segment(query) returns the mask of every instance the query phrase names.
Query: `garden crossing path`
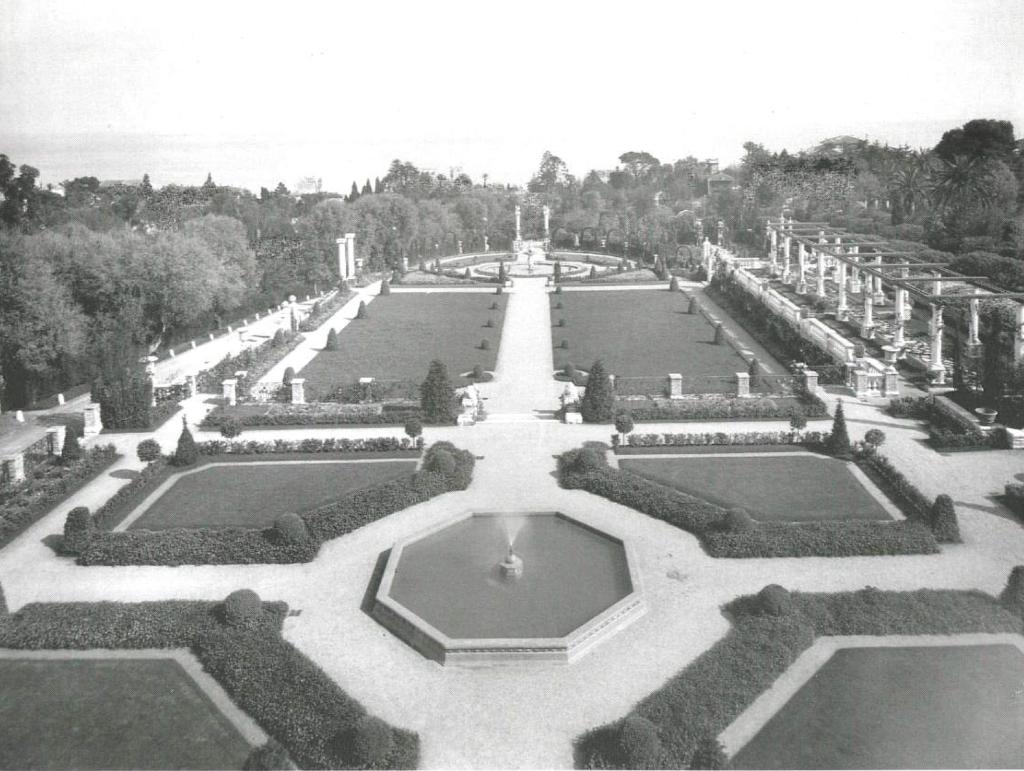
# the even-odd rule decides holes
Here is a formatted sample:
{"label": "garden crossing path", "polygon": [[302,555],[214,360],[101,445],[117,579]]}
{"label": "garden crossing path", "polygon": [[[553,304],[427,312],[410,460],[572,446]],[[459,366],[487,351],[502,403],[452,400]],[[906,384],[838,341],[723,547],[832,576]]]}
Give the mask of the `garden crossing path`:
{"label": "garden crossing path", "polygon": [[553,378],[554,367],[552,351],[550,310],[545,278],[517,278],[506,309],[494,381],[480,387],[490,421],[505,422],[550,417],[557,408],[558,383]]}

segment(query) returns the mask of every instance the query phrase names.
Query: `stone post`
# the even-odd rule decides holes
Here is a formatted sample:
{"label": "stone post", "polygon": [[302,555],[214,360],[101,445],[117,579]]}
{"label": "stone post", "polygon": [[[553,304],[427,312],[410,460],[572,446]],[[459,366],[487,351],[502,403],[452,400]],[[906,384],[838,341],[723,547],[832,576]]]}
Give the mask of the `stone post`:
{"label": "stone post", "polygon": [[789,283],[791,279],[791,237],[784,232],[782,245],[783,255],[782,280],[785,283]]}
{"label": "stone post", "polygon": [[335,242],[337,246],[338,256],[338,271],[339,279],[347,279],[348,277],[347,273],[346,244],[346,238],[336,238]]}
{"label": "stone post", "polygon": [[891,365],[885,368],[884,372],[883,395],[891,397],[899,395],[898,380],[898,371]]}
{"label": "stone post", "polygon": [[866,396],[869,390],[869,373],[865,367],[858,365],[854,371],[854,383],[853,385],[855,393],[858,398]]}
{"label": "stone post", "polygon": [[705,237],[702,243],[703,257],[707,279],[710,280],[713,269],[711,247],[709,239]]}
{"label": "stone post", "polygon": [[464,254],[463,253],[463,243],[461,239],[460,238],[457,242],[457,253],[460,255]]}
{"label": "stone post", "polygon": [[797,244],[797,270],[798,272],[795,290],[797,294],[807,294],[807,286],[805,277],[806,263],[806,251],[803,243],[798,241]]}
{"label": "stone post", "polygon": [[817,259],[817,269],[816,294],[820,297],[824,298],[826,295],[825,282],[826,274],[825,276],[826,258],[825,253],[820,250],[816,251]]}
{"label": "stone post", "polygon": [[521,206],[517,203],[514,208],[515,220],[515,242],[521,242]]}
{"label": "stone post", "polygon": [[750,378],[749,373],[745,372],[736,372],[737,397],[750,397]]}
{"label": "stone post", "polygon": [[845,320],[848,314],[847,287],[846,283],[847,279],[847,265],[843,260],[839,260],[837,264],[836,282],[838,289],[837,320]]}
{"label": "stone post", "polygon": [[545,241],[550,240],[550,209],[548,205],[544,205],[542,209],[543,217],[543,236]]}
{"label": "stone post", "polygon": [[186,377],[186,383],[190,398],[194,397],[198,394],[197,375],[195,374],[188,374]]}
{"label": "stone post", "polygon": [[63,447],[66,436],[66,426],[58,425],[46,429],[47,439],[47,450],[49,455],[60,455]]}
{"label": "stone post", "polygon": [[866,286],[863,295],[863,317],[860,332],[860,336],[865,339],[871,339],[873,335],[874,322],[873,321],[873,296]]}
{"label": "stone post", "polygon": [[978,299],[973,298],[969,300],[969,325],[968,346],[972,348],[978,347],[981,343],[979,335],[979,319],[980,303]]}
{"label": "stone post", "polygon": [[[61,406],[65,405],[66,401],[64,393],[57,393],[57,399],[58,405]],[[173,350],[172,353],[173,356]]]}
{"label": "stone post", "polygon": [[8,473],[8,478],[11,484],[16,484],[25,480],[24,457],[22,453],[18,453],[3,456],[3,464],[7,467]]}
{"label": "stone post", "polygon": [[99,405],[91,404],[84,409],[83,413],[84,423],[83,434],[85,437],[94,436],[100,434],[103,428],[101,416],[101,411]]}
{"label": "stone post", "polygon": [[291,403],[296,404],[305,404],[304,385],[304,378],[293,378],[291,381]]}
{"label": "stone post", "polygon": [[[880,274],[879,276],[874,277],[874,301],[876,305],[885,305],[886,299],[884,291],[883,280]],[[881,254],[875,258],[875,266],[881,266],[883,261]]]}
{"label": "stone post", "polygon": [[[852,264],[850,268],[849,287],[849,291],[852,293],[860,293],[862,288],[859,268]],[[856,256],[859,252],[859,246],[851,246],[849,253]],[[855,263],[857,260],[855,256]]]}
{"label": "stone post", "polygon": [[678,373],[671,373],[668,375],[669,383],[669,392],[670,398],[675,399],[682,398],[682,375]]}
{"label": "stone post", "polygon": [[233,378],[222,380],[222,386],[223,390],[222,394],[224,398],[229,406],[235,406],[237,402],[237,379]]}
{"label": "stone post", "polygon": [[904,287],[897,285],[895,292],[894,312],[896,324],[893,341],[893,345],[901,349],[905,346],[905,325],[907,318],[905,300],[907,291]]}
{"label": "stone post", "polygon": [[345,251],[346,273],[344,277],[347,279],[355,277],[356,271],[355,233],[345,233]]}
{"label": "stone post", "polygon": [[802,375],[803,375],[803,385],[806,392],[812,395],[816,394],[818,390],[818,372],[804,368]]}
{"label": "stone post", "polygon": [[722,247],[724,246],[724,223],[722,220],[718,220],[717,225],[717,246]]}

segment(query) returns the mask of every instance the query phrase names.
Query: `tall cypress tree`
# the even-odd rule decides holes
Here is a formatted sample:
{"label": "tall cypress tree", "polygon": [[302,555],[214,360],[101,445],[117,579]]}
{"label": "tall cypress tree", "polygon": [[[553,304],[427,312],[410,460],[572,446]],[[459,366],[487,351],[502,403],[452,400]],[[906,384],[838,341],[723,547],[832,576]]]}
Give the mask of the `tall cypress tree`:
{"label": "tall cypress tree", "polygon": [[359,196],[359,190],[356,182],[353,181],[348,199],[349,202],[354,202]]}
{"label": "tall cypress tree", "polygon": [[601,361],[597,359],[590,369],[584,395],[580,404],[580,411],[584,421],[590,423],[608,422],[613,419],[614,407],[614,394],[610,379]]}
{"label": "tall cypress tree", "polygon": [[850,441],[846,424],[842,401],[840,400],[837,404],[834,416],[832,431],[828,441],[828,449],[831,454],[840,457],[848,456],[851,451]]}
{"label": "tall cypress tree", "polygon": [[380,177],[376,177],[374,187],[374,194],[378,194],[383,192],[383,185]]}
{"label": "tall cypress tree", "polygon": [[361,195],[373,195],[373,190],[370,183],[369,178],[367,178],[361,191]]}
{"label": "tall cypress tree", "polygon": [[432,360],[427,377],[420,388],[421,394],[421,407],[424,419],[432,423],[451,423],[454,419],[453,409],[454,391],[444,363],[438,360]]}

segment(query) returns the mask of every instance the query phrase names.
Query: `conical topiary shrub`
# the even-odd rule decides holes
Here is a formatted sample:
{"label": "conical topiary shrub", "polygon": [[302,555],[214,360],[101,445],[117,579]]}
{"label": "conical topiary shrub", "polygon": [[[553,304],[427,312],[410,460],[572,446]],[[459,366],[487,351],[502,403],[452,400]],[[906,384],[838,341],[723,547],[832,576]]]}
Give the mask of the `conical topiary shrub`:
{"label": "conical topiary shrub", "polygon": [[390,284],[388,280],[383,280],[381,285],[379,294],[382,296],[389,296],[391,292]]}
{"label": "conical topiary shrub", "polygon": [[844,413],[842,400],[839,400],[835,409],[832,431],[827,441],[827,448],[829,452],[837,457],[848,457],[851,452],[851,447]]}
{"label": "conical topiary shrub", "polygon": [[614,411],[614,393],[611,381],[601,361],[597,359],[590,369],[587,384],[580,405],[580,412],[584,421],[590,423],[597,423],[608,422],[612,420]]}
{"label": "conical topiary shrub", "polygon": [[62,545],[64,551],[71,554],[81,554],[88,546],[95,532],[95,524],[88,507],[80,506],[72,509],[68,514],[65,522]]}
{"label": "conical topiary shrub", "polygon": [[1007,584],[999,598],[1001,603],[1010,610],[1024,619],[1024,565],[1018,565],[1013,567],[1008,578]]}
{"label": "conical topiary shrub", "polygon": [[687,311],[689,315],[696,315],[699,311],[699,305],[698,301],[696,297],[691,297],[689,302]]}
{"label": "conical topiary shrub", "polygon": [[589,273],[589,278],[592,279],[596,279],[598,275],[597,273],[596,266],[592,266]]}
{"label": "conical topiary shrub", "polygon": [[366,306],[365,301],[360,301],[355,318],[358,319],[367,319],[367,310]]}
{"label": "conical topiary shrub", "polygon": [[679,284],[677,276],[672,276],[669,285],[669,291],[675,292],[679,290]]}
{"label": "conical topiary shrub", "polygon": [[288,366],[283,374],[282,382],[285,386],[290,385],[296,374],[294,367]]}
{"label": "conical topiary shrub", "polygon": [[338,332],[333,328],[329,330],[326,341],[324,350],[329,351],[336,351],[339,349]]}
{"label": "conical topiary shrub", "polygon": [[82,457],[83,451],[79,442],[76,426],[68,425],[66,429],[65,438],[60,457],[61,464],[66,465],[73,463]]}
{"label": "conical topiary shrub", "polygon": [[714,343],[720,345],[725,342],[725,333],[723,325],[719,322],[715,324],[714,331]]}
{"label": "conical topiary shrub", "polygon": [[179,437],[176,449],[171,461],[172,465],[179,466],[189,466],[194,464],[198,460],[199,454],[198,449],[184,417],[182,419],[183,427]]}
{"label": "conical topiary shrub", "polygon": [[951,497],[946,494],[940,494],[936,498],[930,511],[930,526],[936,539],[942,543],[960,543],[961,539],[955,508]]}
{"label": "conical topiary shrub", "polygon": [[761,380],[762,368],[758,359],[755,356],[751,361],[748,368],[749,382],[750,387],[755,387],[759,385]]}
{"label": "conical topiary shrub", "polygon": [[454,421],[453,407],[454,397],[454,392],[445,364],[437,359],[431,362],[427,377],[420,388],[421,396],[421,407],[424,419],[429,422],[446,424]]}
{"label": "conical topiary shrub", "polygon": [[485,338],[481,340],[480,347],[481,350],[489,350],[490,348],[490,344],[488,339]]}

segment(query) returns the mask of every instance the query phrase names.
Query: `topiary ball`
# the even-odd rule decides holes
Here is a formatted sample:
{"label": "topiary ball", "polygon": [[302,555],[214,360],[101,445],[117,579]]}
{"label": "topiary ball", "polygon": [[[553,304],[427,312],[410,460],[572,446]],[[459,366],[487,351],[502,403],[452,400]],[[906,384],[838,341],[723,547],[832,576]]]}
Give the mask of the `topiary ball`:
{"label": "topiary ball", "polygon": [[478,380],[483,379],[485,372],[481,364],[475,364],[472,371],[472,375],[473,379]]}
{"label": "topiary ball", "polygon": [[137,446],[137,456],[140,461],[147,463],[157,460],[161,455],[161,448],[159,444],[156,440],[150,438],[141,441]]}
{"label": "topiary ball", "polygon": [[489,340],[485,338],[481,341],[480,345],[480,349],[483,350],[488,350],[490,349],[490,345]]}
{"label": "topiary ball", "polygon": [[563,339],[560,344],[560,348],[564,349],[568,349],[569,348],[569,344],[568,340]]}
{"label": "topiary ball", "polygon": [[455,473],[457,466],[454,456],[448,451],[444,449],[435,449],[425,460],[423,470],[430,472],[439,473],[447,476]]}
{"label": "topiary ball", "polygon": [[792,610],[792,597],[788,590],[777,584],[772,584],[764,587],[757,595],[759,612],[764,615],[777,616],[788,615]]}
{"label": "topiary ball", "polygon": [[649,720],[638,715],[630,714],[620,723],[617,735],[617,743],[626,767],[636,769],[654,769],[663,767],[662,758],[662,747],[656,726]]}
{"label": "topiary ball", "polygon": [[255,625],[262,617],[263,611],[261,599],[257,593],[249,589],[241,589],[233,592],[226,597],[223,604],[223,615],[225,623],[229,626],[239,628],[246,628]]}
{"label": "topiary ball", "polygon": [[305,521],[296,513],[289,512],[280,515],[274,522],[274,529],[277,535],[286,543],[294,545],[304,545],[308,543],[310,538],[309,532]]}
{"label": "topiary ball", "polygon": [[755,525],[754,521],[746,510],[742,508],[735,508],[727,511],[726,518],[726,529],[730,532],[747,532],[754,529]]}
{"label": "topiary ball", "polygon": [[350,738],[348,744],[349,757],[356,767],[365,768],[381,768],[386,767],[388,757],[394,749],[394,739],[393,732],[390,726],[378,718],[365,714],[356,724],[350,733]]}

